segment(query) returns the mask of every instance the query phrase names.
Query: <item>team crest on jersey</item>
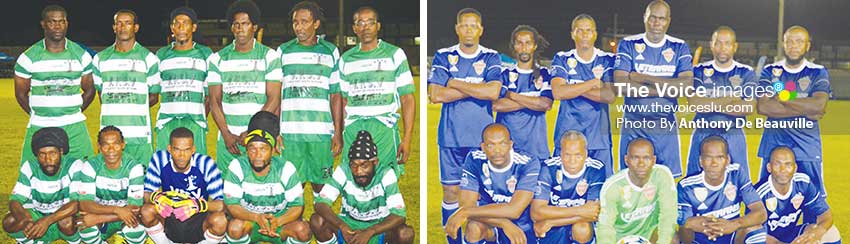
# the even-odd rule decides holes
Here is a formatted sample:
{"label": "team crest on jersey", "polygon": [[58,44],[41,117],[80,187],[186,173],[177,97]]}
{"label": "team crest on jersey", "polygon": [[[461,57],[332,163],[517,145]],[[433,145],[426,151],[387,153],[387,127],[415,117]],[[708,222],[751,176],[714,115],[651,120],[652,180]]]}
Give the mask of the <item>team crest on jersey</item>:
{"label": "team crest on jersey", "polygon": [[783,71],[783,69],[781,68],[773,68],[772,71],[773,76],[776,77],[780,77],[782,75]]}
{"label": "team crest on jersey", "polygon": [[742,82],[742,78],[738,75],[735,75],[728,79],[733,86],[737,87],[741,85],[743,81]]}
{"label": "team crest on jersey", "polygon": [[729,201],[733,201],[735,199],[737,192],[737,187],[733,184],[730,183],[729,185],[728,183],[724,190],[724,194]]}
{"label": "team crest on jersey", "polygon": [[453,55],[451,54],[447,56],[448,62],[449,62],[451,66],[450,68],[450,72],[456,72],[458,71],[458,67],[457,69],[456,65],[458,61],[458,55]]}
{"label": "team crest on jersey", "polygon": [[582,179],[582,180],[578,182],[575,189],[577,194],[580,196],[584,196],[584,195],[587,191],[588,187],[588,183],[587,183],[586,179]]}
{"label": "team crest on jersey", "polygon": [[714,73],[714,69],[711,68],[707,68],[703,70],[704,76],[707,77],[711,77]]}
{"label": "team crest on jersey", "polygon": [[636,58],[634,59],[639,60],[643,60],[644,58],[642,55],[646,48],[646,44],[642,43],[636,43],[634,46],[636,52],[638,52],[638,54]]}
{"label": "team crest on jersey", "polygon": [[510,193],[514,193],[515,189],[516,191],[517,179],[514,177],[516,176],[511,176],[506,182],[507,187]]}
{"label": "team crest on jersey", "polygon": [[652,199],[656,192],[656,188],[654,185],[648,184],[643,188],[642,192],[644,196],[648,199]]}
{"label": "team crest on jersey", "polygon": [[798,192],[791,200],[791,202],[795,209],[799,209],[804,199],[803,195],[802,194]]}
{"label": "team crest on jersey", "polygon": [[561,170],[558,170],[556,173],[556,180],[557,184],[559,184],[560,185],[563,181],[563,174]]}
{"label": "team crest on jersey", "polygon": [[473,67],[476,73],[476,74],[481,75],[483,72],[486,66],[486,65],[483,60],[476,61],[478,62],[473,63]]}
{"label": "team crest on jersey", "polygon": [[777,204],[777,199],[774,197],[768,198],[770,199],[765,200],[765,206],[767,209],[767,210],[772,212],[776,210]]}
{"label": "team crest on jersey", "polygon": [[604,72],[604,69],[601,64],[600,64],[596,66],[591,70],[593,74],[596,79],[601,79],[602,76]]}
{"label": "team crest on jersey", "polygon": [[811,80],[809,77],[810,76],[804,76],[804,77],[798,80],[799,85],[801,93],[798,93],[798,97],[800,95],[806,95],[806,93],[805,93],[808,89],[812,81]]}
{"label": "team crest on jersey", "polygon": [[482,175],[485,177],[490,177],[489,170],[489,168],[487,164],[482,164]]}
{"label": "team crest on jersey", "polygon": [[668,48],[663,51],[662,50],[662,55],[667,62],[671,62],[675,53],[672,49],[673,48]]}
{"label": "team crest on jersey", "polygon": [[697,199],[697,200],[701,202],[705,201],[705,200],[707,196],[707,189],[703,187],[699,187],[694,189],[694,195]]}

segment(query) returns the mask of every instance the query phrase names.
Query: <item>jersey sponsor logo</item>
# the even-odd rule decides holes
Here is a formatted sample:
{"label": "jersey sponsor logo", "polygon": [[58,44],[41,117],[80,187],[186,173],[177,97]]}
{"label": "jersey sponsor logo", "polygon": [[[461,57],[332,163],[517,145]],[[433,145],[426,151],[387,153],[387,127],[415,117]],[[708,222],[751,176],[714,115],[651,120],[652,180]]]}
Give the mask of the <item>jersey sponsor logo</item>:
{"label": "jersey sponsor logo", "polygon": [[576,199],[560,199],[559,195],[553,193],[550,197],[551,201],[550,200],[551,205],[562,207],[572,207],[584,205],[586,202],[586,200],[582,198]]}
{"label": "jersey sponsor logo", "polygon": [[597,65],[591,70],[593,74],[596,79],[601,79],[602,76],[604,72],[604,67],[600,64],[598,65]]}
{"label": "jersey sponsor logo", "polygon": [[765,205],[768,211],[775,211],[777,206],[777,199],[774,197],[772,197],[766,200],[765,201]]}
{"label": "jersey sponsor logo", "polygon": [[635,51],[639,53],[635,59],[638,60],[643,60],[644,58],[642,55],[642,54],[645,50],[646,46],[644,43],[636,43],[634,46]]}
{"label": "jersey sponsor logo", "polygon": [[516,191],[517,180],[515,176],[511,176],[506,182],[506,184],[508,188],[509,192],[514,193],[515,189]]}
{"label": "jersey sponsor logo", "polygon": [[704,69],[703,72],[704,76],[709,77],[711,77],[714,73],[714,69],[708,68]]}
{"label": "jersey sponsor logo", "polygon": [[622,213],[621,215],[621,219],[625,222],[632,222],[634,221],[643,219],[649,216],[654,210],[655,204],[653,203],[642,207],[640,207],[629,213]]}
{"label": "jersey sponsor logo", "polygon": [[737,204],[733,204],[726,207],[704,214],[704,216],[713,216],[719,218],[730,219],[735,218],[740,215],[740,206]]}
{"label": "jersey sponsor logo", "polygon": [[791,202],[793,206],[795,209],[799,209],[804,199],[803,195],[802,194],[798,192],[791,200]]}
{"label": "jersey sponsor logo", "polygon": [[[770,229],[770,231],[774,231],[778,228],[786,227],[791,224],[796,224],[797,220],[798,217],[801,212],[802,211],[798,209],[796,212],[788,214],[789,215],[782,216],[777,220],[768,220],[767,223]],[[771,218],[775,217],[779,217],[777,216],[773,216],[772,214]]]}
{"label": "jersey sponsor logo", "polygon": [[475,71],[477,75],[481,75],[486,67],[486,65],[483,60],[480,60],[474,63],[473,64],[474,71]]}
{"label": "jersey sponsor logo", "polygon": [[736,197],[738,188],[733,184],[730,183],[729,185],[728,183],[724,190],[724,194],[729,201],[733,201],[735,198]]}
{"label": "jersey sponsor logo", "polygon": [[636,69],[639,73],[652,75],[655,76],[672,76],[676,70],[676,66],[670,65],[657,65],[645,64],[641,63],[636,65]]}
{"label": "jersey sponsor logo", "polygon": [[672,49],[673,48],[668,48],[663,51],[662,50],[662,55],[664,58],[668,63],[671,62],[675,53]]}
{"label": "jersey sponsor logo", "polygon": [[586,180],[584,179],[582,179],[582,180],[578,182],[575,189],[577,194],[580,196],[584,196],[588,188],[588,184]]}
{"label": "jersey sponsor logo", "polygon": [[778,78],[779,77],[782,75],[783,71],[783,69],[781,68],[773,68],[772,71],[773,76]]}

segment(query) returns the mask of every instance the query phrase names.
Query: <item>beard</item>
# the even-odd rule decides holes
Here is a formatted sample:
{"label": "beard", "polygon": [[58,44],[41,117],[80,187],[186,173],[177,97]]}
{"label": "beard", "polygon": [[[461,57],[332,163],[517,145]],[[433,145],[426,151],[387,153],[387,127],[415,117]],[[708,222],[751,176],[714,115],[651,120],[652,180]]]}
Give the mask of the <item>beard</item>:
{"label": "beard", "polygon": [[533,56],[529,53],[518,53],[518,55],[517,56],[519,61],[524,63],[529,62],[531,61],[532,57]]}

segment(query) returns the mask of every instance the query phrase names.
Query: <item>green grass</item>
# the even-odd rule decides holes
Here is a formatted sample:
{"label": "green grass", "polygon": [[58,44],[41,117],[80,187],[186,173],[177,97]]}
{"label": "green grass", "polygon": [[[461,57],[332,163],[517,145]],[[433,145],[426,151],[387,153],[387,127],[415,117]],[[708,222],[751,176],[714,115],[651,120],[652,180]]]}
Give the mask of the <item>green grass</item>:
{"label": "green grass", "polygon": [[[14,94],[14,85],[12,79],[0,79],[0,114],[5,115],[0,117],[0,135],[6,135],[6,137],[0,140],[0,188],[0,213],[5,215],[8,211],[9,194],[14,186],[20,165],[20,154],[24,136],[29,118],[17,104]],[[418,119],[414,124],[414,131],[411,148],[412,152],[409,161],[406,166],[406,173],[401,177],[399,182],[401,191],[403,195],[407,209],[407,224],[417,231],[415,243],[419,242],[420,205],[419,198],[420,190],[419,163],[419,124]],[[93,142],[95,142],[99,124],[100,105],[96,99],[84,113],[87,118],[86,123]],[[212,119],[208,118],[210,129],[207,135],[207,147],[209,155],[215,155],[215,144],[218,131]],[[308,183],[305,189],[305,202],[308,203],[303,214],[305,221],[313,214],[311,190]],[[0,243],[11,243],[15,241],[3,233],[0,237]],[[157,105],[151,109],[151,113],[154,118],[160,106]],[[414,81],[418,86],[419,77],[415,76]],[[339,210],[339,201],[336,202],[335,209]],[[418,102],[418,93],[414,93]]]}
{"label": "green grass", "polygon": [[[835,224],[842,235],[846,238],[850,237],[850,203],[850,181],[842,180],[850,170],[843,168],[845,163],[850,161],[850,154],[846,154],[844,150],[850,149],[850,130],[844,123],[850,120],[850,101],[829,101],[827,113],[820,123],[822,134],[825,184],[829,195],[827,199],[833,215]],[[428,177],[427,182],[428,190],[427,217],[428,215],[427,228],[428,232],[427,243],[445,243],[445,235],[441,225],[441,212],[442,190],[439,180],[439,171],[436,138],[441,106],[429,104],[427,108],[427,116],[428,160],[427,165]],[[756,154],[761,135],[761,130],[746,130],[748,146],[749,164],[751,179],[757,180],[761,161]],[[553,109],[547,113],[548,131],[548,138],[552,138],[555,119],[557,115],[558,102],[554,102]],[[690,139],[690,131],[681,130],[681,148],[683,160],[687,158]],[[615,129],[613,137],[613,153],[615,157],[615,166],[619,163],[618,157],[619,129]],[[611,118],[621,117],[611,105]],[[622,99],[618,99],[615,103],[622,104]],[[693,114],[686,114],[685,117],[692,118]],[[548,147],[553,148],[551,140]]]}

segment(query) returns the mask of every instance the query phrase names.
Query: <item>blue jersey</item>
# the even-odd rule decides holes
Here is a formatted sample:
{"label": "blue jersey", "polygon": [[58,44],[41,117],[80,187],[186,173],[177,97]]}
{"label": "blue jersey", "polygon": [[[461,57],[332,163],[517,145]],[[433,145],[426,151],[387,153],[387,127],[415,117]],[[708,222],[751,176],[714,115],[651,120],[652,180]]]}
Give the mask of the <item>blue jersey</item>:
{"label": "blue jersey", "polygon": [[[441,115],[438,130],[438,145],[444,147],[478,147],[482,140],[481,133],[486,125],[493,123],[492,102],[470,97],[442,104]],[[436,84],[445,87],[450,79],[454,79],[472,83],[481,83],[500,80],[501,70],[501,62],[499,54],[494,50],[479,46],[475,54],[468,55],[461,52],[459,46],[454,46],[438,50],[433,59],[430,75],[428,79],[428,84]]]}
{"label": "blue jersey", "polygon": [[[712,98],[727,97],[737,95],[743,99],[754,99],[754,89],[758,84],[753,71],[752,67],[737,62],[733,60],[730,68],[722,69],[716,66],[714,60],[702,63],[694,67],[694,77],[693,88],[704,87],[708,92],[708,97]],[[713,121],[730,121],[734,122],[737,118],[743,118],[746,116],[734,116],[716,112],[710,113],[695,113],[694,121],[700,120]]]}
{"label": "blue jersey", "polygon": [[[527,152],[541,160],[549,157],[549,150],[546,138],[547,133],[546,112],[533,110],[526,108],[510,112],[498,113],[496,117],[496,122],[503,124],[509,129],[515,147],[521,151]],[[538,97],[546,97],[552,100],[552,95],[550,83],[551,78],[548,69],[543,68],[539,69],[539,74],[535,75],[533,70],[525,70],[517,68],[510,68],[504,70],[501,77],[503,88],[508,91],[527,96]]]}
{"label": "blue jersey", "polygon": [[[502,169],[497,169],[493,168],[483,151],[479,150],[474,150],[469,153],[464,162],[460,188],[467,191],[473,191],[479,193],[478,205],[482,206],[490,204],[507,203],[511,201],[513,194],[517,191],[526,191],[534,194],[537,183],[540,170],[540,162],[536,158],[517,151],[511,151],[510,160],[510,164],[506,167]],[[533,223],[530,217],[530,208],[526,207],[521,216],[512,222],[525,231],[533,231]]]}
{"label": "blue jersey", "polygon": [[[819,197],[819,192],[815,185],[811,183],[809,177],[802,173],[795,173],[792,179],[791,185],[787,193],[783,195],[778,193],[772,183],[772,176],[767,177],[766,179],[756,185],[756,190],[764,204],[766,208],[768,217],[764,225],[768,234],[785,243],[790,243],[800,234],[807,224],[814,224],[805,222],[800,226],[796,225],[802,215],[819,216],[830,209],[824,198]],[[813,220],[817,218],[809,218]]]}
{"label": "blue jersey", "polygon": [[[684,225],[688,218],[696,216],[711,216],[728,220],[736,219],[741,216],[741,203],[748,205],[761,200],[753,187],[748,175],[741,171],[739,164],[730,164],[727,166],[725,178],[722,184],[717,186],[713,186],[706,183],[704,173],[701,173],[687,177],[682,180],[677,184],[678,198],[678,225]],[[733,235],[727,235],[719,237],[715,241],[709,240],[703,233],[695,233],[694,243],[734,243]]]}
{"label": "blue jersey", "polygon": [[[636,72],[657,77],[670,78],[677,78],[679,73],[693,70],[692,57],[687,43],[680,39],[666,35],[661,43],[652,43],[645,39],[645,33],[622,38],[617,47],[617,58],[615,64],[615,70],[621,70],[627,72]],[[626,97],[624,101],[627,106],[677,106],[677,98],[644,97]],[[675,121],[674,110],[664,111],[653,109],[648,112],[625,112],[623,117],[629,120],[658,120],[662,118]],[[649,89],[654,90],[656,85],[652,85]]]}
{"label": "blue jersey", "polygon": [[548,159],[544,161],[544,165],[542,165],[538,181],[539,188],[535,192],[534,199],[549,201],[549,205],[563,207],[573,207],[583,205],[588,201],[598,201],[601,188],[606,178],[602,162],[588,157],[585,160],[584,166],[579,173],[572,175],[565,170],[562,163],[561,158],[556,156]]}
{"label": "blue jersey", "polygon": [[[827,69],[823,66],[812,63],[807,60],[802,60],[803,64],[797,69],[789,69],[784,60],[765,66],[761,73],[759,84],[765,87],[770,87],[775,82],[780,81],[784,84],[793,81],[796,98],[813,97],[815,92],[822,92],[831,93],[831,86]],[[810,128],[765,128],[758,151],[758,157],[768,158],[771,150],[778,146],[787,146],[793,149],[797,161],[822,161],[822,148],[820,130],[818,121],[812,121],[814,126]],[[800,118],[811,122],[804,116],[784,118],[767,118],[768,121],[790,121]],[[775,97],[779,94],[780,90],[775,90]],[[785,90],[792,88],[784,85]]]}
{"label": "blue jersey", "polygon": [[[587,150],[610,149],[612,145],[608,104],[596,102],[580,95],[572,99],[561,100],[554,134],[555,148],[560,148],[560,138],[567,130],[576,130],[581,132],[587,137]],[[594,48],[594,54],[591,60],[583,60],[574,49],[567,52],[560,52],[555,55],[552,62],[553,76],[565,79],[568,84],[578,84],[594,79],[599,79],[604,83],[613,83],[613,69],[615,61],[615,55]]]}
{"label": "blue jersey", "polygon": [[167,151],[162,150],[156,152],[153,156],[145,174],[145,192],[153,192],[160,189],[164,192],[169,191],[177,191],[182,193],[186,193],[197,199],[216,200],[223,200],[223,182],[221,177],[221,173],[218,169],[214,161],[208,156],[197,153],[192,155],[188,172],[176,172],[173,166],[171,154]]}

